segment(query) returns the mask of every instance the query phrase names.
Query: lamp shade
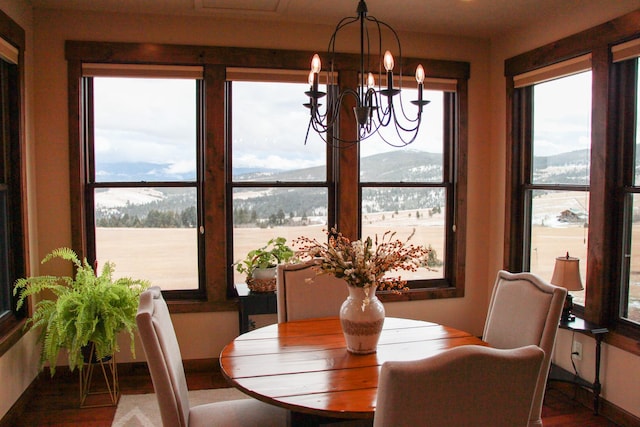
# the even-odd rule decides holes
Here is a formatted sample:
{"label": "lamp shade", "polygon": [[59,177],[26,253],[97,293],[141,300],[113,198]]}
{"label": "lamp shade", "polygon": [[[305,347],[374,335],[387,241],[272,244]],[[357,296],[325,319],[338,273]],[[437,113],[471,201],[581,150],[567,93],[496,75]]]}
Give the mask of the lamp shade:
{"label": "lamp shade", "polygon": [[584,290],[580,275],[579,266],[579,258],[570,257],[568,252],[566,256],[558,257],[556,259],[553,275],[551,279],[552,284],[565,288],[569,291],[575,291]]}

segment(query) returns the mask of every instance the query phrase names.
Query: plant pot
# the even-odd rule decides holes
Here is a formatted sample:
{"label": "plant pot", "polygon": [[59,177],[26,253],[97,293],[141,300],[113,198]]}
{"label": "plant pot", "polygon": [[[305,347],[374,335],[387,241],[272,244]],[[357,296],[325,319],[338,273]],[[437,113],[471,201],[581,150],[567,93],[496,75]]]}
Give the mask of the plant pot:
{"label": "plant pot", "polygon": [[363,287],[348,286],[349,295],[341,307],[339,316],[348,351],[354,354],[370,354],[376,352],[378,343],[384,322],[385,314],[385,310],[383,305],[375,294],[377,286],[373,286],[369,288],[368,297]]}
{"label": "plant pot", "polygon": [[260,293],[271,292],[275,291],[276,287],[276,266],[271,268],[255,268],[252,273],[252,277],[248,278],[246,282],[250,291]]}
{"label": "plant pot", "polygon": [[95,346],[93,342],[89,342],[87,345],[82,347],[81,350],[83,358],[85,364],[93,364],[101,362],[102,363],[108,362],[112,357],[111,355],[107,355],[100,360],[98,360],[97,355],[95,350]]}
{"label": "plant pot", "polygon": [[257,280],[264,280],[275,279],[276,273],[276,267],[271,267],[269,268],[255,268],[252,272],[252,277]]}

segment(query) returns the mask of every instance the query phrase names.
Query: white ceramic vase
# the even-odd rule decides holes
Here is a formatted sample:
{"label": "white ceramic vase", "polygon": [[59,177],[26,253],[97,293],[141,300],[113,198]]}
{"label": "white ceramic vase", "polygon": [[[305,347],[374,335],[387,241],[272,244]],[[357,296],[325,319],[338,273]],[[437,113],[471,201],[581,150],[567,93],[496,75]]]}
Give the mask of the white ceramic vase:
{"label": "white ceramic vase", "polygon": [[371,286],[367,295],[363,287],[348,286],[349,295],[342,305],[339,314],[342,328],[346,342],[348,352],[355,354],[369,354],[377,352],[377,346],[384,322],[385,314],[385,310],[383,305],[377,297],[376,292],[377,286]]}

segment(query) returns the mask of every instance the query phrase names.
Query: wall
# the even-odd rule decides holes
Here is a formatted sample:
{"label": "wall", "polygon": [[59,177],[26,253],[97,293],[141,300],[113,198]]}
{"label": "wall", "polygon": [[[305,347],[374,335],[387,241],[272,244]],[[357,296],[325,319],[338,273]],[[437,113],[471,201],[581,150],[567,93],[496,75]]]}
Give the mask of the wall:
{"label": "wall", "polygon": [[[30,211],[39,213],[32,217],[31,262],[35,272],[40,258],[54,247],[70,244],[68,155],[67,140],[67,89],[64,41],[68,39],[167,43],[324,50],[333,26],[319,26],[273,25],[263,22],[225,22],[193,17],[136,16],[39,10],[33,11],[33,18],[22,0],[0,0],[0,7],[29,30],[28,54],[33,63],[30,98],[39,100],[29,110],[30,123],[34,125],[33,154],[36,163],[30,166],[29,192],[37,197],[30,199]],[[609,1],[605,12],[593,5],[604,2],[590,1],[580,17],[553,17],[544,24],[544,33],[535,27],[519,30],[491,41],[465,38],[400,33],[404,55],[469,61],[471,66],[470,90],[468,224],[466,271],[466,297],[458,299],[386,304],[388,315],[436,321],[481,335],[488,301],[496,271],[502,266],[505,162],[505,121],[503,63],[505,58],[589,27],[635,8],[638,1],[619,0],[613,4]],[[222,348],[237,332],[237,314],[233,312],[174,315],[174,321],[185,359],[216,357]],[[37,352],[32,335],[28,335],[0,359],[0,377],[12,384],[11,391],[0,387],[0,402],[14,402],[33,376],[31,362],[17,365],[15,361],[31,361]],[[640,371],[638,358],[606,346],[603,374],[605,380],[604,397],[633,413],[637,411],[638,395],[628,391],[638,389],[619,379],[613,361]],[[120,361],[131,360],[124,343]],[[588,366],[590,356],[585,343],[584,367]],[[138,345],[138,361],[144,358]],[[6,412],[6,407],[0,407],[0,417]],[[561,334],[562,346],[568,339]]]}
{"label": "wall", "polygon": [[[39,260],[53,248],[70,244],[70,207],[67,136],[68,132],[66,63],[64,59],[64,41],[68,39],[189,44],[297,49],[325,49],[333,27],[281,25],[276,29],[270,23],[224,22],[192,17],[134,16],[93,13],[80,13],[45,10],[32,11],[23,0],[0,0],[0,7],[27,30],[27,152],[30,274],[69,274],[48,265],[40,269]],[[473,70],[470,85],[470,193],[469,204],[472,229],[482,230],[488,212],[478,183],[485,179],[482,164],[486,158],[482,148],[488,143],[488,41],[412,34],[400,34],[405,55],[469,61]],[[187,359],[217,357],[223,346],[238,334],[237,312],[184,314],[173,316],[183,355]],[[480,334],[484,317],[484,303],[487,299],[486,286],[469,286],[466,298],[443,302],[427,301],[390,305],[388,313],[445,323]],[[0,418],[4,415],[36,376],[39,351],[33,333],[29,333],[0,358],[0,376],[4,380],[0,391]],[[485,283],[487,274],[485,264],[479,254],[486,252],[487,235],[474,233],[469,236],[467,274],[471,283]],[[119,361],[130,361],[127,338],[122,338]],[[138,342],[137,360],[144,359]],[[202,335],[203,325],[207,325],[207,333]]]}
{"label": "wall", "polygon": [[[38,355],[34,350],[36,346],[36,337],[34,333],[29,333],[24,336],[10,349],[0,357],[0,378],[2,378],[2,387],[0,387],[0,418],[7,412],[37,375]],[[34,147],[32,111],[33,101],[33,18],[31,9],[21,0],[0,0],[0,9],[10,17],[25,30],[26,41],[25,58],[25,93],[24,104],[26,117],[25,130],[26,153],[25,160],[25,172],[27,176],[27,194],[35,195],[34,164],[35,151]],[[37,249],[36,232],[36,197],[28,197],[26,208],[33,220],[28,223],[28,247]],[[29,252],[29,256],[33,265],[33,253]]]}
{"label": "wall", "polygon": [[[35,113],[38,165],[37,187],[40,257],[54,247],[70,244],[67,130],[66,65],[64,58],[64,41],[68,39],[81,40],[145,42],[325,50],[333,27],[281,25],[276,29],[268,23],[226,22],[203,18],[183,17],[141,17],[111,14],[66,12],[36,9],[35,14],[35,70],[42,78],[35,82],[38,103]],[[485,180],[484,148],[488,143],[488,41],[401,33],[404,55],[471,61],[472,74],[470,85],[470,196],[469,201],[470,233],[468,247],[467,275],[471,284],[486,283],[487,270],[480,254],[486,252],[487,236],[477,232],[485,229],[479,225],[487,220],[487,206],[482,201],[483,190],[479,184]],[[484,319],[486,287],[470,285],[465,298],[442,302],[426,301],[390,305],[390,315],[401,315],[445,323],[480,334]],[[224,345],[237,331],[236,312],[228,313],[203,313],[174,316],[184,358],[216,357]],[[211,325],[211,333],[203,337],[197,325]],[[124,351],[119,360],[129,356]]]}
{"label": "wall", "polygon": [[[492,97],[491,108],[491,138],[496,148],[492,151],[490,161],[493,166],[489,180],[491,191],[489,197],[491,209],[490,215],[491,243],[490,271],[499,269],[502,265],[504,230],[506,135],[506,97],[504,71],[504,60],[511,57],[600,24],[631,11],[640,8],[640,0],[621,0],[614,2],[606,2],[606,7],[601,7],[605,2],[589,1],[584,4],[579,15],[566,16],[561,14],[545,18],[544,22],[533,22],[531,26],[519,29],[491,40],[490,83]],[[640,389],[637,385],[640,381],[640,357],[604,343],[603,347],[601,373],[602,397],[606,400],[640,418]],[[576,363],[577,370],[588,380],[592,382],[595,374],[595,342],[592,338],[578,334],[574,338],[583,343],[584,358]],[[572,372],[570,354],[574,335],[567,331],[559,330],[553,362]]]}

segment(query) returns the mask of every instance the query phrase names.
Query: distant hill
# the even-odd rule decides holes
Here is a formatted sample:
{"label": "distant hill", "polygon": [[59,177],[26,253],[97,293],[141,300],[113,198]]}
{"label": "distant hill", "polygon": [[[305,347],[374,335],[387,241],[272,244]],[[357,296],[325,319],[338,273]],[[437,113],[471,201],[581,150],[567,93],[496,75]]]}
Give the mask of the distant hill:
{"label": "distant hill", "polygon": [[[280,189],[240,188],[234,191],[234,223],[262,221],[281,221],[285,218],[319,216],[326,216],[327,190],[322,188],[284,188]],[[442,155],[412,150],[399,150],[362,158],[360,175],[362,182],[441,182],[443,172],[441,162]],[[114,200],[114,192],[104,191],[97,194],[97,219],[105,224],[118,224],[120,218],[126,217],[135,222],[148,215],[148,211],[173,212],[177,216],[191,217],[191,212],[182,212],[195,206],[195,194],[180,193],[175,189],[159,190],[151,203],[148,196],[130,199],[128,204]],[[363,210],[369,213],[413,209],[439,209],[444,206],[444,191],[438,190],[409,188],[400,190],[392,188],[367,189],[363,194]],[[586,149],[552,156],[536,157],[534,161],[534,180],[538,183],[584,184],[588,176],[588,153]],[[193,174],[180,174],[172,173],[169,165],[146,163],[133,163],[99,164],[99,181],[104,182],[194,180]],[[285,171],[269,169],[239,169],[234,171],[234,181],[290,182],[323,181],[325,174],[324,166]],[[192,220],[185,220],[189,225]]]}

